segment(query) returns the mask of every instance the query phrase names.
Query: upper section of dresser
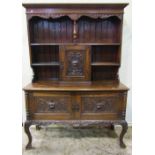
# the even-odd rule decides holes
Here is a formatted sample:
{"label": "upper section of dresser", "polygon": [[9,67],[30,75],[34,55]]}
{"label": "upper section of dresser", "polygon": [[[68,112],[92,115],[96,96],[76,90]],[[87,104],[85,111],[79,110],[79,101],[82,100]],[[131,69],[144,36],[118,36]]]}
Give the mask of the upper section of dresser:
{"label": "upper section of dresser", "polygon": [[27,20],[28,26],[28,33],[30,52],[30,61],[34,74],[33,82],[40,81],[86,81],[103,81],[108,80],[115,81],[119,81],[118,71],[121,63],[121,54],[122,34],[123,16],[124,8],[129,4],[125,3],[119,3],[115,4],[22,4],[26,9]]}

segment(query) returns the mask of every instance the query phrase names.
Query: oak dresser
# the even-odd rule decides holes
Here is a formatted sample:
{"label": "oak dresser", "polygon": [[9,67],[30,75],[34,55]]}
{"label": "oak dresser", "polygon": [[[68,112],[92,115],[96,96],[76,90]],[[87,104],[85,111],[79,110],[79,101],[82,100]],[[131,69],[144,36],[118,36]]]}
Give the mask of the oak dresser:
{"label": "oak dresser", "polygon": [[24,87],[26,104],[26,113],[27,119],[24,125],[25,131],[28,137],[28,142],[26,149],[32,149],[32,138],[29,127],[35,124],[38,130],[43,125],[48,125],[54,123],[71,125],[77,127],[82,127],[96,125],[106,126],[113,130],[115,125],[122,125],[122,130],[119,138],[121,147],[124,148],[125,146],[123,139],[128,127],[127,123],[125,119],[126,113],[126,105],[128,88],[120,82],[118,73],[121,63],[122,30],[123,22],[123,16],[124,8],[128,5],[124,3],[120,3],[116,4],[22,4],[26,9],[30,63],[33,73],[32,83]]}

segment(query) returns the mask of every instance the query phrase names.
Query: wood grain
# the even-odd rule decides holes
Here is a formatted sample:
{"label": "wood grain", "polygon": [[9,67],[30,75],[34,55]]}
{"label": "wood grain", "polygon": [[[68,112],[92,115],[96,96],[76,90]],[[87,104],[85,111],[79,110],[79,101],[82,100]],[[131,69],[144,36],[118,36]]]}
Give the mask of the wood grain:
{"label": "wood grain", "polygon": [[25,92],[27,121],[25,123],[25,131],[29,140],[26,149],[32,149],[32,137],[29,128],[32,125],[47,125],[53,123],[61,123],[75,125],[81,124],[86,126],[92,124],[99,125],[103,124],[113,126],[116,124],[122,125],[122,131],[120,135],[120,147],[126,147],[123,141],[123,137],[127,130],[127,124],[125,120],[128,88],[120,82],[119,75],[119,68],[121,64],[122,29],[124,8],[129,4],[126,3],[108,4],[34,4],[27,3],[23,4],[26,9],[29,45],[30,61],[30,65],[33,71],[33,76],[32,83],[23,88]]}

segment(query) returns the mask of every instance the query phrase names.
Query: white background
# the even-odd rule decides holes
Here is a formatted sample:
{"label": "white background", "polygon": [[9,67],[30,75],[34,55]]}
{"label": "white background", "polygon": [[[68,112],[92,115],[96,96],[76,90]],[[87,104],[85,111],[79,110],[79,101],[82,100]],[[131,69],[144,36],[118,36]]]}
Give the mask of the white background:
{"label": "white background", "polygon": [[[154,91],[155,85],[155,45],[154,47],[155,41],[154,37],[155,35],[155,11],[154,7],[155,5],[153,0],[134,0],[132,8],[133,12],[133,18],[132,16],[133,26],[133,37],[132,54],[133,52],[132,61],[132,81],[133,89],[132,87],[133,118],[132,122],[133,128],[133,155],[155,155],[154,142],[154,135],[155,125],[154,121],[155,115],[155,89]],[[22,60],[23,46],[22,33],[26,30],[22,30],[23,24],[22,8],[20,0],[5,0],[0,3],[0,62],[0,103],[0,120],[1,124],[0,131],[1,145],[0,154],[8,154],[21,155],[22,145],[22,130],[21,126],[22,118],[22,93],[21,89],[23,84],[22,83]],[[83,0],[82,2],[87,2]],[[124,79],[120,78],[124,81]]]}

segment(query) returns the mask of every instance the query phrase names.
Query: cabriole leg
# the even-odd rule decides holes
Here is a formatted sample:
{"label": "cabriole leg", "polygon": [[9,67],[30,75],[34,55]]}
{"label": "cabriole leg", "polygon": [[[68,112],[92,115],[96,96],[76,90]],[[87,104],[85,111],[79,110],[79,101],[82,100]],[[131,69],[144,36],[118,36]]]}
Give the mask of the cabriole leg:
{"label": "cabriole leg", "polygon": [[127,132],[128,126],[127,122],[126,121],[122,121],[124,122],[121,122],[122,130],[120,136],[120,147],[122,148],[126,148],[126,146],[124,142],[123,143],[123,138],[126,132]]}
{"label": "cabriole leg", "polygon": [[29,122],[25,122],[24,127],[25,133],[26,133],[28,138],[28,142],[26,146],[26,149],[32,149],[32,137],[30,131],[30,129],[29,129],[31,125],[31,123]]}

